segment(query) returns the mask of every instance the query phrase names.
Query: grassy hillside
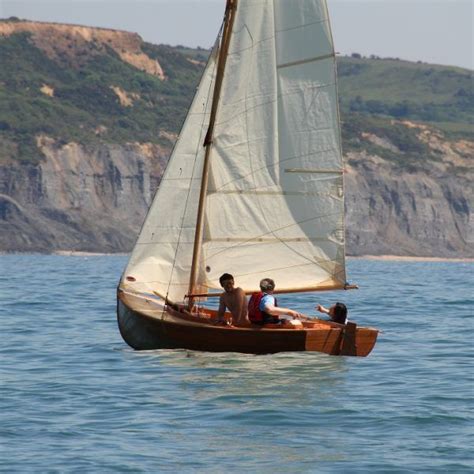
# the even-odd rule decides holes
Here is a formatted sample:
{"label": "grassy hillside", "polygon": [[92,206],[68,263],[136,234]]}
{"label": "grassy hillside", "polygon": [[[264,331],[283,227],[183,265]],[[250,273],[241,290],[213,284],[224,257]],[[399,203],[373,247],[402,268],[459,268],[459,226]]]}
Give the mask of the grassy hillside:
{"label": "grassy hillside", "polygon": [[[35,161],[41,158],[35,144],[35,135],[46,134],[61,142],[76,141],[85,144],[100,142],[118,143],[135,142],[151,142],[171,146],[170,134],[178,133],[200,77],[208,52],[204,50],[140,43],[141,52],[159,63],[166,75],[164,79],[140,70],[123,60],[114,48],[93,41],[85,42],[82,47],[66,44],[52,55],[39,48],[28,31],[0,37],[0,159]],[[414,166],[424,160],[437,158],[427,147],[417,139],[417,130],[392,122],[407,120],[427,123],[444,131],[448,138],[474,138],[472,119],[474,115],[473,73],[468,70],[388,59],[347,58],[341,57],[338,64],[344,147],[345,151],[365,149],[399,162],[401,166]],[[362,133],[373,133],[388,140],[394,147],[381,146],[361,139]],[[124,104],[118,93],[125,94],[128,105]]]}
{"label": "grassy hillside", "polygon": [[[117,143],[149,141],[157,143],[167,140],[158,134],[162,130],[174,133],[178,132],[200,76],[202,68],[199,64],[192,63],[171,47],[143,44],[143,50],[152,58],[158,58],[161,65],[167,72],[167,80],[161,80],[122,61],[112,49],[103,54],[92,55],[78,67],[62,62],[54,61],[31,43],[28,32],[0,38],[0,55],[2,66],[0,70],[0,137],[4,154],[8,150],[17,158],[23,160],[36,160],[38,155],[33,136],[43,133],[66,142],[74,140],[86,144],[101,141]],[[133,98],[133,106],[122,106],[112,87],[120,88]],[[54,90],[52,97],[41,91],[44,85]]]}
{"label": "grassy hillside", "polygon": [[449,133],[463,135],[467,133],[473,136],[472,124],[474,109],[473,72],[465,69],[388,59],[340,58],[338,68],[341,108],[343,112],[408,120],[428,122]]}

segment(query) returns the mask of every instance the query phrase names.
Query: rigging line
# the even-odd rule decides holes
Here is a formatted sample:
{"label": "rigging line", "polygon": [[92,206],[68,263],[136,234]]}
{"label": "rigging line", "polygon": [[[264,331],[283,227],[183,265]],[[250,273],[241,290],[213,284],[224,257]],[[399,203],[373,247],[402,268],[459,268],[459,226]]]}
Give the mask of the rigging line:
{"label": "rigging line", "polygon": [[234,34],[241,33],[245,28],[249,34],[251,41],[251,46],[245,47],[238,50],[234,50],[231,52],[229,52],[229,57],[235,55],[239,55],[244,52],[253,49],[255,45],[257,45],[265,42],[275,38],[275,34],[261,39],[257,41],[254,41],[253,36],[252,36],[250,31],[246,24],[244,24],[239,30],[235,30]]}
{"label": "rigging line", "polygon": [[[181,241],[181,237],[183,230],[183,226],[185,218],[192,186],[191,187],[192,177],[194,176],[198,157],[204,131],[206,115],[204,115],[201,127],[200,135],[196,145],[195,157],[192,169],[190,184],[187,192],[186,199],[179,232],[169,280],[166,293],[166,300],[168,297],[174,272],[176,265],[177,256]],[[211,88],[215,79],[215,72],[217,64],[215,60],[211,75],[211,79],[209,82],[209,88],[205,108],[207,111],[211,93]],[[224,21],[223,21],[215,43],[215,47],[211,53],[211,57],[216,58],[218,47],[219,49],[219,39],[223,31]],[[164,314],[164,307],[163,309],[162,318]],[[199,92],[199,87],[197,93]]]}
{"label": "rigging line", "polygon": [[257,238],[261,238],[268,235],[273,235],[277,241],[281,241],[281,238],[274,235],[274,233],[297,225],[309,222],[313,220],[322,219],[320,218],[335,216],[340,214],[338,213],[330,213],[326,214],[309,218],[301,221],[297,221],[286,225],[276,229],[271,230],[268,232],[264,233],[259,236],[250,238],[248,240],[226,248],[215,253],[209,256],[208,255],[208,259],[213,258],[218,255],[222,253],[244,245],[252,242]]}
{"label": "rigging line", "polygon": [[314,91],[311,98],[311,102],[306,106],[305,107],[305,119],[306,119],[309,113],[309,111],[320,95],[321,93],[321,89],[319,88],[315,90],[316,94],[314,96]]}
{"label": "rigging line", "polygon": [[295,30],[299,29],[303,29],[309,26],[312,26],[328,22],[328,17],[324,19],[307,23],[300,25],[279,30],[275,28],[275,32],[278,33]]}
{"label": "rigging line", "polygon": [[[239,55],[254,48],[254,46],[268,41],[277,39],[277,35],[274,35],[267,37],[255,42],[255,45],[254,45],[236,50],[231,53],[230,52],[228,56]],[[326,55],[317,57],[317,59],[324,59],[335,56],[335,53],[333,53]],[[289,63],[286,63],[288,64],[280,65],[282,66],[277,65],[277,68],[286,67],[293,64]],[[302,60],[305,62],[311,62],[308,60]],[[310,60],[312,61],[315,59],[313,58]],[[282,30],[280,31],[284,31],[286,30]]]}

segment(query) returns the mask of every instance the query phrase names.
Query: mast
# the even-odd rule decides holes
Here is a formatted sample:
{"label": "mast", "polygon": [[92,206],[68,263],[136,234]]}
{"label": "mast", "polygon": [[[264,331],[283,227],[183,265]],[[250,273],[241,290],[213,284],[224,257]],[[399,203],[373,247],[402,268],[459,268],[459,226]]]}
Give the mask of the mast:
{"label": "mast", "polygon": [[[205,199],[207,194],[209,169],[210,163],[210,154],[213,137],[214,127],[220,95],[222,84],[225,66],[227,58],[235,15],[238,0],[227,0],[224,21],[224,26],[220,50],[218,59],[216,79],[213,95],[209,125],[204,142],[205,152],[202,175],[195,236],[193,250],[193,254],[189,286],[189,295],[193,294],[196,286],[198,265],[200,260],[202,235],[204,220],[204,215]],[[190,309],[193,304],[193,298],[191,297],[188,302]]]}

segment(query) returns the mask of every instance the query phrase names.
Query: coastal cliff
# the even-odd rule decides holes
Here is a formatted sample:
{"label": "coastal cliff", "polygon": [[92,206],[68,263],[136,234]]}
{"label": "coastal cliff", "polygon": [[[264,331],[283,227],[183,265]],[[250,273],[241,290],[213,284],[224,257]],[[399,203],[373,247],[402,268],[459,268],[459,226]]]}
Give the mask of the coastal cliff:
{"label": "coastal cliff", "polygon": [[[392,255],[453,258],[474,257],[474,218],[472,214],[473,198],[472,184],[474,176],[472,168],[468,171],[469,162],[474,152],[474,143],[468,142],[469,156],[456,153],[444,155],[429,170],[401,171],[389,162],[377,156],[364,153],[349,153],[346,158],[348,163],[345,176],[346,194],[346,232],[347,254],[352,255]],[[453,172],[458,169],[459,161],[466,164],[465,173]]]}
{"label": "coastal cliff", "polygon": [[87,148],[73,142],[58,146],[52,139],[41,138],[39,146],[45,157],[39,164],[8,163],[0,167],[0,249],[9,252],[53,252],[59,250],[98,252],[126,252],[132,248],[146,212],[159,183],[170,151],[154,144],[131,144],[126,146],[104,145]]}
{"label": "coastal cliff", "polygon": [[[22,251],[51,252],[59,250],[98,252],[128,252],[132,247],[165,167],[170,150],[153,144],[103,145],[88,149],[76,143],[60,145],[44,137],[40,141],[39,146],[45,157],[39,164],[8,163],[0,168],[0,248],[4,251]],[[349,153],[346,157],[346,227],[347,251],[349,255],[403,255],[449,257],[472,257],[474,223],[471,212],[472,191],[469,185],[473,177],[471,173],[452,175],[453,165],[469,164],[468,160],[474,150],[473,143],[461,143],[464,155],[452,149],[429,171],[401,172],[388,161],[365,152]]]}
{"label": "coastal cliff", "polygon": [[[206,51],[145,44],[137,34],[76,26],[16,21],[0,21],[0,52],[7,67],[0,76],[0,252],[53,252],[58,251],[127,252],[131,249],[160,180],[207,55]],[[351,100],[343,82],[363,73],[361,68],[391,66],[392,61],[347,58],[340,66],[345,161],[347,254],[352,255],[401,255],[435,257],[473,257],[473,193],[472,189],[474,141],[462,116],[443,128],[448,119],[441,115],[438,123],[422,120],[420,113],[446,114],[446,105],[441,103],[437,109],[405,107],[401,113],[399,103],[387,104],[365,97],[359,88]],[[465,88],[457,85],[453,94],[462,106],[453,105],[462,111],[472,102]],[[461,82],[472,73],[439,67],[439,74],[458,74]],[[408,63],[407,68],[423,71],[438,71],[431,66]],[[386,107],[378,116],[370,108]]]}

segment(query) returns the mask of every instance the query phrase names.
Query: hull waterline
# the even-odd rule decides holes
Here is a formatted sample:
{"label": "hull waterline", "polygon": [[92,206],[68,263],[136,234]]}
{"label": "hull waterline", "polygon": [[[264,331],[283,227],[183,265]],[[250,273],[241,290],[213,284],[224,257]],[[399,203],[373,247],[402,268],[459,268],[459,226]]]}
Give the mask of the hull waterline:
{"label": "hull waterline", "polygon": [[186,316],[168,306],[157,304],[155,300],[132,295],[119,291],[117,302],[117,315],[120,332],[125,342],[136,350],[171,349],[181,348],[193,350],[216,352],[235,352],[259,354],[294,351],[312,351],[335,355],[367,356],[374,347],[378,333],[377,329],[356,327],[352,333],[340,327],[334,327],[327,323],[305,323],[305,327],[296,329],[257,327],[246,328],[223,326],[219,326]]}

